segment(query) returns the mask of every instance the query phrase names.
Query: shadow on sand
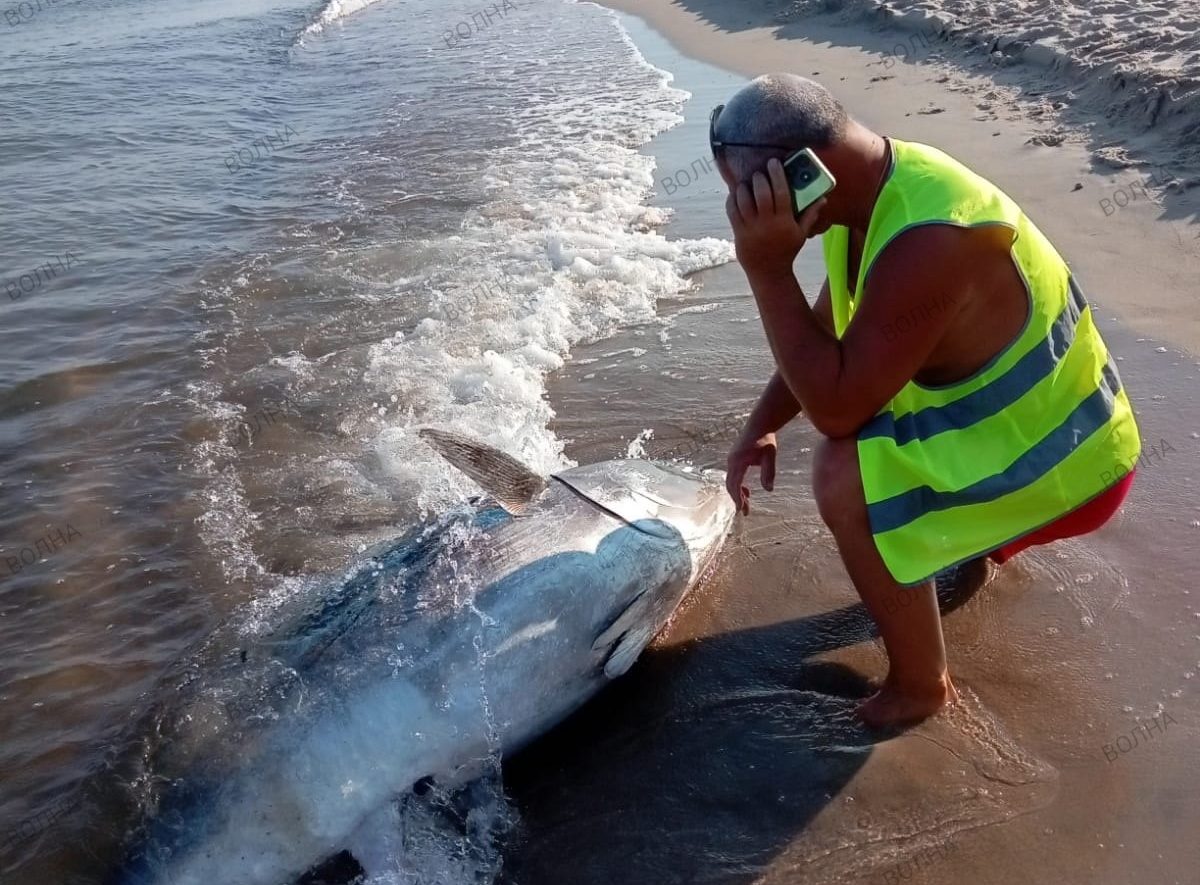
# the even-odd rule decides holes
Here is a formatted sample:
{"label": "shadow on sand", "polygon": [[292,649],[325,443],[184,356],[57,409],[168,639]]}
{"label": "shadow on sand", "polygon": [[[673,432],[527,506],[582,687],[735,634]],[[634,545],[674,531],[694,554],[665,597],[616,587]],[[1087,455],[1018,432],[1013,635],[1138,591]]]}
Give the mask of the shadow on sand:
{"label": "shadow on sand", "polygon": [[[870,732],[855,719],[854,707],[874,689],[863,676],[844,665],[815,660],[821,654],[874,638],[875,626],[860,603],[823,614],[646,651],[628,678],[616,682],[566,723],[504,764],[506,788],[520,812],[521,828],[505,859],[505,885],[571,882],[575,885],[663,885],[699,882],[739,885],[759,880],[767,866],[839,795],[869,758],[874,745],[901,732]],[[954,592],[948,579],[938,590],[943,614],[963,605],[971,594]]]}

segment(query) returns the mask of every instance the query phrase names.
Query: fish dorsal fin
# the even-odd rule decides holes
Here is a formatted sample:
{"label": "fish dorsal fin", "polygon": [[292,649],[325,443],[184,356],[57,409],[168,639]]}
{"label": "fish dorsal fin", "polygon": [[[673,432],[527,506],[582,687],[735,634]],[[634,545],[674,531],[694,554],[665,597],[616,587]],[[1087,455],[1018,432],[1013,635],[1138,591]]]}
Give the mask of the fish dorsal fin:
{"label": "fish dorsal fin", "polygon": [[547,487],[547,481],[534,473],[510,455],[459,434],[425,427],[418,434],[434,448],[450,463],[476,482],[510,514],[523,515],[529,504]]}

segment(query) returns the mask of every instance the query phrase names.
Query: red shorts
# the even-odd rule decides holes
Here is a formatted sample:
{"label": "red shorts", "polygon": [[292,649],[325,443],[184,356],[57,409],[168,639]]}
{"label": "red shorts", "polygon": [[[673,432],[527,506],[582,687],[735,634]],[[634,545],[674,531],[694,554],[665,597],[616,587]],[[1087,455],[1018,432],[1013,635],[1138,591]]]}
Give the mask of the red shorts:
{"label": "red shorts", "polygon": [[1133,483],[1135,471],[1131,470],[1122,480],[1095,498],[1051,523],[1012,542],[990,554],[990,559],[997,563],[1002,563],[1030,547],[1089,533],[1096,530],[1109,520],[1119,509]]}

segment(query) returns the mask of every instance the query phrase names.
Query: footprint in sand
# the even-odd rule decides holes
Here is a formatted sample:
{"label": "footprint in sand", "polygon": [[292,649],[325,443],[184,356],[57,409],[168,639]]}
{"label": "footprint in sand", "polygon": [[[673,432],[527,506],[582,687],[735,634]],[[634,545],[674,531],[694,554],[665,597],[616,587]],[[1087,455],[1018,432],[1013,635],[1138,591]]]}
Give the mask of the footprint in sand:
{"label": "footprint in sand", "polygon": [[[801,689],[744,691],[721,697],[715,709],[697,710],[689,716],[689,728],[730,730],[729,740],[762,745],[763,759],[786,753],[792,771],[808,770],[819,784],[824,772],[847,766],[849,756],[859,759],[852,780],[793,839],[754,881],[800,885],[867,881],[919,856],[952,852],[961,833],[1002,823],[1052,803],[1058,792],[1058,770],[1014,742],[1005,728],[970,689],[960,687],[960,701],[936,717],[893,737],[879,737],[858,724],[852,712],[857,701]],[[780,781],[780,790],[799,786]]]}

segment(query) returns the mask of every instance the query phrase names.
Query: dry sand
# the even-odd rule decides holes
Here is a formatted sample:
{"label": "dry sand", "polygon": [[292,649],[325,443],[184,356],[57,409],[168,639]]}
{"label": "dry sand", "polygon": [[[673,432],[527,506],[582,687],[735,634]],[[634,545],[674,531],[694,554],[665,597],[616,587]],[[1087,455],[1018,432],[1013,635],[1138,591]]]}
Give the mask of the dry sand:
{"label": "dry sand", "polygon": [[[1168,338],[1195,353],[1200,352],[1200,312],[1197,308],[1197,282],[1200,278],[1200,189],[1187,190],[1200,179],[1179,145],[1184,131],[1192,163],[1199,143],[1200,103],[1168,104],[1150,129],[1136,101],[1120,112],[1115,102],[1081,96],[1081,88],[1100,81],[1098,73],[1077,73],[1083,63],[1061,69],[1017,61],[1022,56],[988,53],[989,45],[943,39],[930,31],[923,14],[907,20],[917,31],[868,24],[860,15],[808,13],[788,3],[757,0],[736,4],[718,0],[610,0],[608,5],[634,13],[665,33],[688,55],[749,76],[779,69],[808,75],[829,87],[861,119],[882,133],[935,144],[999,184],[1018,201],[1072,263],[1088,291],[1146,333]],[[1095,21],[1109,21],[1106,40],[1095,39],[1102,56],[1110,55],[1122,22],[1097,15]],[[1200,42],[1200,4],[1186,1],[1171,8],[1191,10],[1191,46]],[[1015,14],[1009,21],[1013,38],[1043,29],[1033,17],[1021,24]],[[1184,12],[1159,15],[1163,30],[1183,29]],[[983,40],[996,26],[981,15],[978,30]],[[1144,62],[1154,55],[1148,48],[1130,56]],[[1035,4],[1005,3],[1004,8],[1027,8]],[[963,2],[951,6],[973,8],[984,4]],[[1129,4],[1107,4],[1124,10]]]}
{"label": "dry sand", "polygon": [[897,28],[918,31],[984,52],[994,64],[1002,66],[1017,63],[1050,68],[1074,91],[1069,103],[1096,118],[1118,119],[1135,131],[1152,131],[1176,163],[1193,168],[1200,155],[1196,134],[1200,124],[1200,3],[1195,0],[1155,0],[1097,3],[1078,0],[1010,0],[1000,3],[971,0],[832,0],[797,0],[781,17],[789,21],[837,9],[845,20],[873,21]]}
{"label": "dry sand", "polygon": [[[1200,260],[1183,193],[1128,191],[1144,175],[1096,161],[1119,153],[1160,163],[1170,146],[1129,119],[1090,121],[1060,69],[996,61],[962,43],[933,42],[899,62],[893,49],[905,36],[850,15],[798,17],[789,4],[716,0],[610,0],[666,35],[677,51],[744,75],[787,69],[822,80],[866,123],[887,134],[937,144],[998,183],[1020,202],[1072,263],[1094,304],[1155,457],[1148,457],[1122,514],[1097,534],[1026,552],[1005,567],[993,586],[943,617],[951,667],[967,701],[943,716],[899,735],[873,735],[854,723],[852,708],[885,670],[885,659],[810,497],[812,430],[802,419],[781,434],[780,474],[773,494],[757,491],[719,569],[625,679],[568,724],[506,767],[506,779],[521,816],[521,832],[505,864],[511,883],[790,885],[865,883],[1124,885],[1133,881],[1194,885],[1199,865],[1200,776],[1194,766],[1200,707],[1200,591],[1193,589],[1194,547],[1200,527],[1197,487],[1200,432],[1196,361],[1200,332],[1192,285]],[[578,350],[551,388],[559,432],[580,462],[619,455],[627,442],[652,429],[649,454],[685,453],[698,463],[722,463],[733,425],[747,412],[772,367],[755,307],[736,264],[699,275],[694,293],[660,305],[661,320]],[[732,85],[721,71],[647,51],[649,30],[633,34],[646,53],[696,96],[687,124],[652,144],[663,176],[706,154],[702,118]],[[706,180],[662,200],[680,211],[666,232],[682,236],[720,232],[720,182]],[[1154,717],[1171,723],[1110,760],[1104,749]],[[801,282],[812,290],[815,258],[801,254]],[[1121,187],[1120,210],[1103,212]]]}

